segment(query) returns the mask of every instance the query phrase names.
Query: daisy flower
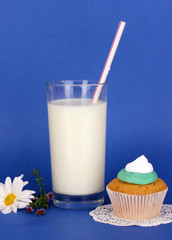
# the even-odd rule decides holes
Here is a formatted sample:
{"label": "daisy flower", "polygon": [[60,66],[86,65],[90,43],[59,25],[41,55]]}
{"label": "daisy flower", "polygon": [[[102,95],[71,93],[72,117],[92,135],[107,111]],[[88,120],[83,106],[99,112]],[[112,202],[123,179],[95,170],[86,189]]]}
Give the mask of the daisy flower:
{"label": "daisy flower", "polygon": [[7,214],[13,211],[15,213],[17,213],[17,209],[21,209],[24,208],[32,202],[31,199],[35,197],[32,194],[36,193],[34,192],[36,191],[26,190],[22,191],[23,187],[29,183],[27,181],[23,181],[22,179],[24,175],[22,174],[21,176],[17,177],[14,178],[13,182],[12,182],[10,177],[7,177],[5,180],[5,184],[1,183],[0,184],[0,210],[3,214]]}

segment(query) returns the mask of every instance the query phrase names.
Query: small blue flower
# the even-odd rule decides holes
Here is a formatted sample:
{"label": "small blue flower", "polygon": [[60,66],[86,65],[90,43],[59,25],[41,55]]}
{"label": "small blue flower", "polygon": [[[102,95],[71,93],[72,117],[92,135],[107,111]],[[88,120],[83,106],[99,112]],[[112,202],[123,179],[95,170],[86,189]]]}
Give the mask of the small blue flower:
{"label": "small blue flower", "polygon": [[54,195],[53,192],[49,192],[47,195],[47,196],[49,200],[53,200],[54,199]]}
{"label": "small blue flower", "polygon": [[26,207],[26,211],[29,213],[31,213],[35,210],[31,207]]}
{"label": "small blue flower", "polygon": [[43,208],[39,209],[38,209],[36,213],[35,214],[35,215],[40,216],[44,215],[46,212]]}

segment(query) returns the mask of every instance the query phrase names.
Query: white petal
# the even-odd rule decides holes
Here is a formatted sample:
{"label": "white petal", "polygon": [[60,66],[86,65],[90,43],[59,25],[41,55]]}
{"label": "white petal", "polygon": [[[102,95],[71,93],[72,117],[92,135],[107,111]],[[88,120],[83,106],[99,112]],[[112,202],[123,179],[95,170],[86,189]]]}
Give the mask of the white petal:
{"label": "white petal", "polygon": [[4,197],[6,196],[0,195],[0,202],[3,201],[4,201]]}
{"label": "white petal", "polygon": [[25,202],[18,201],[17,203],[17,207],[18,209],[22,209],[26,207],[28,204],[29,203]]}
{"label": "white petal", "polygon": [[6,190],[5,184],[1,183],[0,184],[0,194],[5,195],[3,194],[7,193],[7,188]]}
{"label": "white petal", "polygon": [[20,177],[15,177],[12,184],[12,191],[14,194],[17,190],[19,186],[17,185],[21,185],[19,184],[23,185],[23,182]]}
{"label": "white petal", "polygon": [[5,208],[4,204],[3,206],[0,206],[0,211],[1,211]]}
{"label": "white petal", "polygon": [[[0,207],[3,206],[5,206],[4,201],[0,201]],[[1,210],[0,209],[0,211],[1,211]]]}
{"label": "white petal", "polygon": [[23,187],[29,183],[30,182],[26,181],[24,182],[23,183]]}
{"label": "white petal", "polygon": [[24,174],[21,174],[18,178],[22,179],[24,176]]}
{"label": "white petal", "polygon": [[21,176],[17,177],[15,177],[13,181],[12,188],[13,193],[16,193],[16,189],[18,188],[18,183],[21,183],[22,181],[23,187],[28,183],[27,181],[23,182],[24,181],[20,179],[22,179],[24,175],[22,174]]}
{"label": "white petal", "polygon": [[23,199],[18,199],[18,201],[30,203],[32,202],[32,200],[28,198],[21,198]]}
{"label": "white petal", "polygon": [[12,184],[12,191],[14,194],[17,186],[18,180],[18,179],[19,178],[15,177]]}
{"label": "white petal", "polygon": [[7,214],[11,212],[12,211],[12,207],[10,206],[6,207],[2,210],[3,215],[4,214]]}
{"label": "white petal", "polygon": [[17,208],[16,204],[13,204],[13,212],[16,213],[17,213]]}
{"label": "white petal", "polygon": [[23,181],[19,178],[18,180],[17,178],[17,182],[15,188],[14,190],[13,188],[13,193],[17,196],[19,196],[20,195],[23,188]]}
{"label": "white petal", "polygon": [[19,198],[28,198],[28,196],[33,194],[36,192],[34,191],[29,190],[25,190],[21,192],[19,196]]}
{"label": "white petal", "polygon": [[5,186],[8,192],[11,193],[12,192],[11,187],[11,178],[9,177],[8,176],[5,180]]}

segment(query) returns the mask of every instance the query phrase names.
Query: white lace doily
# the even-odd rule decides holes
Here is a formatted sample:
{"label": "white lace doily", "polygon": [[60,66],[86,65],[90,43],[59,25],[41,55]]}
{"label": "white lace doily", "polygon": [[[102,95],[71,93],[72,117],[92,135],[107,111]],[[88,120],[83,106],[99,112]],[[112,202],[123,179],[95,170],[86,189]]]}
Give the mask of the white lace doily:
{"label": "white lace doily", "polygon": [[146,227],[155,226],[162,224],[166,224],[172,222],[172,205],[168,204],[163,204],[160,215],[157,217],[151,219],[141,220],[132,220],[122,219],[115,216],[113,212],[112,205],[110,204],[106,205],[103,205],[98,207],[94,210],[89,213],[93,218],[94,220],[98,222],[105,223],[118,226],[130,226],[134,225]]}

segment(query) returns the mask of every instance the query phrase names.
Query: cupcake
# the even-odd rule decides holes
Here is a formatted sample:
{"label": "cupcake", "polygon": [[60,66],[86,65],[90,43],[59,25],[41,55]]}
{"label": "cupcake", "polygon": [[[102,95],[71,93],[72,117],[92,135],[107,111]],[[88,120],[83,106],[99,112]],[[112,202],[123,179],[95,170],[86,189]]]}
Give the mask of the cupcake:
{"label": "cupcake", "polygon": [[125,169],[123,169],[118,173],[117,178],[113,179],[107,186],[107,191],[112,204],[115,216],[126,219],[139,220],[153,218],[159,215],[164,199],[168,189],[166,183],[161,179],[157,175],[153,168],[152,164],[148,162],[147,158],[142,155],[134,161],[126,165]]}

